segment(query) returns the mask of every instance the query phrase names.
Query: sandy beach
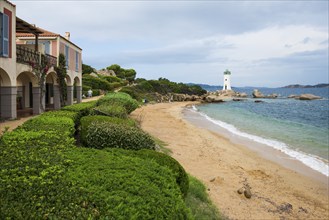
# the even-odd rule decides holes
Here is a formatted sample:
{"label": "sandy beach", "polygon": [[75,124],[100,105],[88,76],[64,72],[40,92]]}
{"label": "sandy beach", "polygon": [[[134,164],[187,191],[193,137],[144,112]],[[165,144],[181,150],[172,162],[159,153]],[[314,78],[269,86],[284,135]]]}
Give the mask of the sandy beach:
{"label": "sandy beach", "polygon": [[[231,219],[329,219],[329,203],[328,178],[319,179],[300,174],[277,163],[266,159],[258,153],[240,143],[232,142],[219,133],[198,127],[184,119],[182,111],[187,104],[192,103],[163,103],[143,106],[132,113],[133,117],[141,121],[141,128],[165,142],[172,152],[172,156],[181,163],[188,173],[200,179],[206,186],[211,199],[223,215]],[[238,189],[249,184],[253,196],[249,200],[243,195],[237,193]]]}

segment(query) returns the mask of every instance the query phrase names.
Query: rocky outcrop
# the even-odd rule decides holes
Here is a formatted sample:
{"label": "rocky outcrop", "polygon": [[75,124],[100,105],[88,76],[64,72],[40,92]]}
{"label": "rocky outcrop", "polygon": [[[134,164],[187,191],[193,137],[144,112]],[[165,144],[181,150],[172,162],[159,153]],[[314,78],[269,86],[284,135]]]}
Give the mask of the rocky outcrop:
{"label": "rocky outcrop", "polygon": [[322,97],[311,94],[302,94],[298,97],[296,97],[296,99],[303,100],[309,100],[322,99],[320,98]]}
{"label": "rocky outcrop", "polygon": [[98,78],[98,75],[95,73],[93,72],[88,75]]}
{"label": "rocky outcrop", "polygon": [[265,98],[265,94],[264,96],[258,89],[254,89],[252,94],[253,98]]}
{"label": "rocky outcrop", "polygon": [[97,71],[97,74],[105,76],[116,76],[115,72],[112,70],[105,69]]}
{"label": "rocky outcrop", "polygon": [[269,95],[265,95],[257,89],[254,89],[252,94],[253,98],[266,98],[273,99],[278,97],[278,94],[274,93]]}

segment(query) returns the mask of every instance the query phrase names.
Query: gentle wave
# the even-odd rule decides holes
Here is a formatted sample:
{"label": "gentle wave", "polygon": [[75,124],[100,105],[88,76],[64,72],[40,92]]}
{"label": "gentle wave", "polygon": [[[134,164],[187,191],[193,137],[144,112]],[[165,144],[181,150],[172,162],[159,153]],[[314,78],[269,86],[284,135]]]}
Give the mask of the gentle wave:
{"label": "gentle wave", "polygon": [[210,117],[204,113],[200,112],[193,104],[191,111],[197,112],[198,113],[203,117],[214,124],[215,124],[227,130],[232,133],[251,140],[259,143],[264,144],[280,151],[300,161],[307,166],[321,173],[326,176],[329,176],[329,167],[325,162],[318,158],[314,155],[309,155],[305,153],[294,150],[289,148],[285,143],[281,142],[275,140],[267,139],[254,135],[243,132],[239,130],[234,126],[230,124],[214,119]]}

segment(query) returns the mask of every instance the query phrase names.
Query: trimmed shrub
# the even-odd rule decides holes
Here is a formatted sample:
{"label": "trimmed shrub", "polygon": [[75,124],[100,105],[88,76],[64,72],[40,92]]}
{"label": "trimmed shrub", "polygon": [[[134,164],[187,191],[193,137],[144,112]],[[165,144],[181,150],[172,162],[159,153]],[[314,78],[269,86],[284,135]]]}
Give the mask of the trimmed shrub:
{"label": "trimmed shrub", "polygon": [[83,144],[86,144],[86,141],[87,131],[90,126],[93,122],[97,123],[106,122],[115,124],[119,124],[124,125],[130,127],[135,127],[137,126],[135,121],[132,119],[124,119],[112,117],[98,115],[95,115],[91,116],[86,116],[81,118],[80,123],[81,123],[80,130],[80,137]]}
{"label": "trimmed shrub", "polygon": [[154,161],[163,166],[165,166],[172,170],[173,173],[176,178],[176,181],[179,186],[182,193],[184,197],[186,196],[189,188],[189,179],[187,174],[183,167],[173,158],[163,153],[158,152],[150,150],[142,149],[144,150],[137,151],[134,153],[138,156],[142,158],[154,160]]}
{"label": "trimmed shrub", "polygon": [[96,105],[96,102],[98,101],[92,101],[88,102],[82,102],[77,104],[66,106],[63,108],[61,109],[64,110],[78,112],[79,112],[79,117],[85,116],[91,114],[92,110]]}
{"label": "trimmed shrub", "polygon": [[79,122],[79,114],[80,113],[71,111],[63,110],[59,110],[55,111],[52,111],[46,112],[41,115],[43,118],[44,116],[51,117],[64,117],[71,118],[74,122],[77,125]]}
{"label": "trimmed shrub", "polygon": [[97,105],[107,104],[108,105],[121,105],[125,107],[127,111],[128,115],[129,114],[137,108],[138,108],[139,105],[137,101],[131,98],[129,94],[125,93],[117,92],[119,93],[110,93],[105,96],[101,98],[97,101]]}
{"label": "trimmed shrub", "polygon": [[55,131],[60,136],[64,136],[68,135],[69,136],[73,136],[75,132],[75,125],[74,121],[70,118],[66,117],[60,117],[46,116],[48,115],[42,116],[42,115],[35,118],[33,118],[27,121],[21,126],[16,129],[16,130],[35,131]]}
{"label": "trimmed shrub", "polygon": [[87,134],[85,139],[87,147],[100,149],[107,148],[119,148],[135,150],[146,149],[155,149],[155,144],[152,138],[148,134],[137,128],[123,125],[119,124],[115,124],[107,122],[92,122],[87,129]]}
{"label": "trimmed shrub", "polygon": [[48,131],[28,131],[20,130],[7,133],[1,137],[0,148],[0,159],[1,163],[0,182],[0,219],[63,219],[82,218],[86,219],[92,215],[92,208],[89,209],[81,207],[82,202],[88,200],[87,193],[66,180],[64,176],[72,161],[65,157],[64,149],[74,147],[74,139],[66,136],[59,136],[58,132]]}
{"label": "trimmed shrub", "polygon": [[117,149],[110,152],[96,150],[94,149],[79,148],[72,150],[69,154],[70,159],[75,162],[66,175],[74,182],[85,189],[88,193],[92,195],[92,199],[85,204],[86,207],[92,207],[101,219],[171,219],[190,219],[189,210],[187,209],[178,186],[170,169],[151,160],[146,160],[138,157],[126,155],[126,152]]}
{"label": "trimmed shrub", "polygon": [[121,118],[127,118],[128,114],[127,115],[127,111],[123,106],[115,104],[113,105],[108,105],[104,104],[99,106],[98,106],[94,109],[94,113],[96,114],[109,116]]}

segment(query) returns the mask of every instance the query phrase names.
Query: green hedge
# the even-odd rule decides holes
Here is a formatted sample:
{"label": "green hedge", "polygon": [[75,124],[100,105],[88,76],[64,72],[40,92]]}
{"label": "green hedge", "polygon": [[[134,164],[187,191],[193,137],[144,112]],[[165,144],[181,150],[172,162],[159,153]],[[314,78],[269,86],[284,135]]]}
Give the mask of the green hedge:
{"label": "green hedge", "polygon": [[[143,150],[133,151],[121,150],[127,155],[129,155],[134,156],[148,160],[154,161],[160,165],[169,168],[173,173],[176,179],[176,182],[180,188],[181,192],[185,198],[189,189],[189,178],[184,168],[173,158],[172,157],[160,152],[154,151],[155,150],[141,149]],[[118,152],[118,149],[105,149],[105,151],[113,153]]]}
{"label": "green hedge", "polygon": [[86,116],[81,118],[80,123],[80,136],[82,143],[86,145],[86,141],[87,131],[92,123],[99,123],[106,122],[115,124],[119,124],[131,127],[135,127],[137,126],[136,122],[132,119],[124,119],[112,117],[98,115],[95,115],[91,116]]}
{"label": "green hedge", "polygon": [[185,204],[180,191],[173,174],[168,167],[160,165],[154,161],[133,156],[130,156],[123,151],[114,151],[109,152],[92,149],[82,148],[77,148],[68,155],[74,163],[72,167],[67,174],[73,182],[77,183],[93,196],[93,200],[89,201],[85,205],[88,207],[93,207],[95,211],[102,219],[190,219],[190,213]]}
{"label": "green hedge", "polygon": [[78,112],[79,112],[79,116],[80,118],[84,116],[88,115],[92,113],[92,109],[96,106],[97,101],[91,101],[89,102],[82,102],[77,104],[66,106],[63,108],[61,109],[64,110]]}
{"label": "green hedge", "polygon": [[105,104],[98,106],[94,109],[94,113],[100,115],[104,115],[114,117],[123,118],[127,118],[128,114],[127,115],[127,111],[123,106],[115,104],[111,105],[108,105]]}
{"label": "green hedge", "polygon": [[139,105],[137,101],[131,98],[129,94],[119,92],[117,93],[110,93],[105,96],[101,98],[97,101],[97,105],[107,104],[108,105],[121,105],[126,108],[128,114],[129,114],[137,108],[138,108]]}
{"label": "green hedge", "polygon": [[115,76],[102,76],[102,79],[104,79],[110,83],[119,82],[119,83],[123,82],[123,80]]}
{"label": "green hedge", "polygon": [[58,132],[50,131],[28,131],[20,130],[7,133],[1,138],[0,145],[0,213],[0,219],[77,219],[82,218],[86,219],[93,214],[92,208],[82,208],[81,205],[84,201],[88,200],[87,193],[74,185],[66,179],[65,174],[72,161],[67,158],[64,152],[66,148],[73,148],[75,139],[65,136],[59,136]]}
{"label": "green hedge", "polygon": [[155,149],[155,144],[153,140],[149,135],[138,128],[132,127],[127,126],[119,124],[115,124],[107,122],[92,122],[87,129],[87,134],[85,137],[85,142],[87,147],[100,149],[107,148],[119,148],[135,150],[144,149]]}
{"label": "green hedge", "polygon": [[48,115],[42,116],[42,115],[31,119],[27,121],[22,125],[17,128],[16,130],[37,131],[53,131],[57,132],[59,136],[64,136],[66,135],[73,136],[75,132],[75,124],[73,120],[71,118],[67,117],[60,117],[46,116]]}
{"label": "green hedge", "polygon": [[154,160],[156,162],[160,165],[165,166],[172,170],[176,178],[176,181],[179,186],[182,193],[184,197],[186,196],[189,188],[189,179],[187,174],[183,167],[173,158],[163,153],[158,152],[150,150],[142,149],[144,150],[136,151],[135,154],[142,158]]}
{"label": "green hedge", "polygon": [[79,114],[80,113],[71,111],[63,110],[59,110],[55,111],[51,111],[43,113],[42,116],[55,117],[64,117],[71,118],[74,122],[77,125],[79,122]]}

